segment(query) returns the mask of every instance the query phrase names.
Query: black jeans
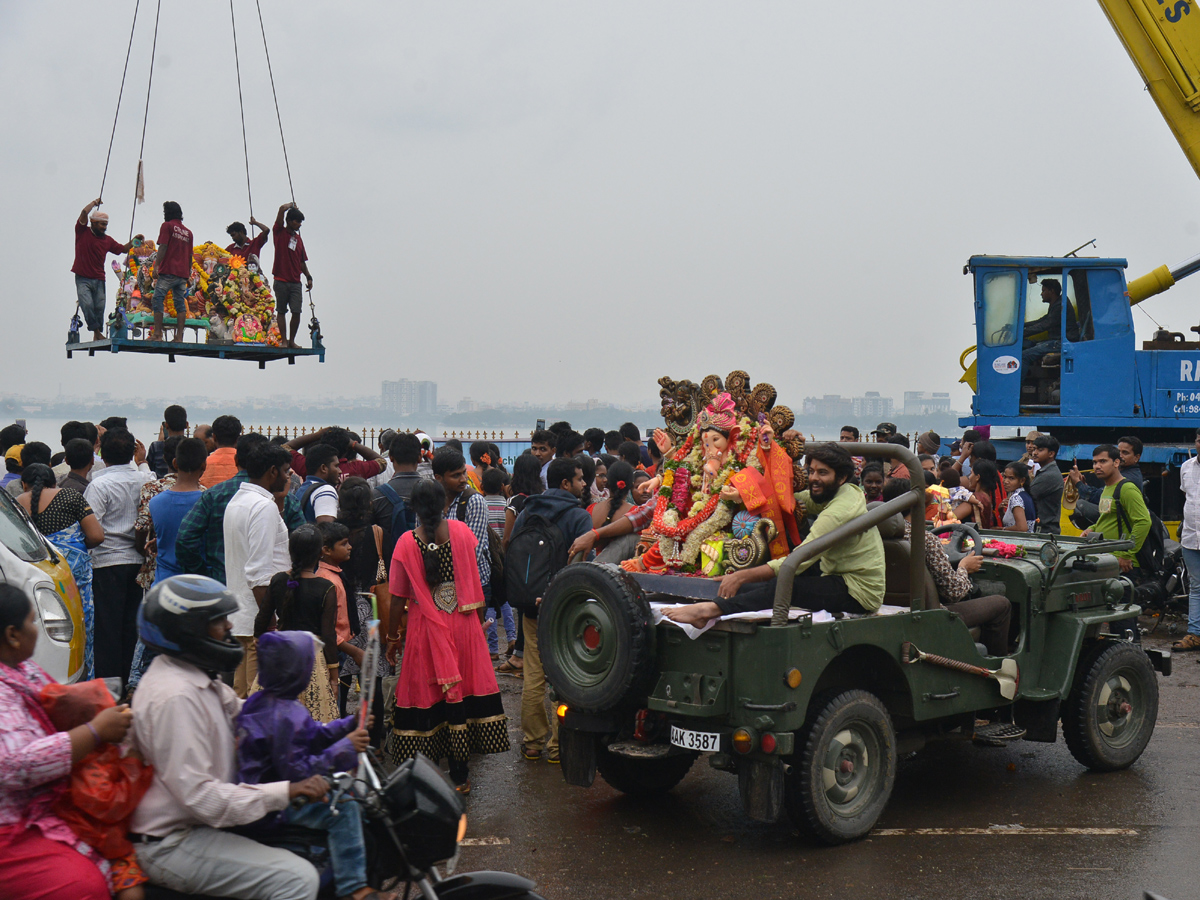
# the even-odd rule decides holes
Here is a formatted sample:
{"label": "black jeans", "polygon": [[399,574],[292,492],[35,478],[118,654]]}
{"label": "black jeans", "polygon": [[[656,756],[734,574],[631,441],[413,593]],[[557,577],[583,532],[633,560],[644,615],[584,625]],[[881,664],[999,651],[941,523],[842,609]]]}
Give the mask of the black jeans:
{"label": "black jeans", "polygon": [[117,677],[128,680],[138,638],[137,615],[144,591],[136,581],[140,564],[119,564],[95,568],[93,574],[94,618],[94,654],[95,678]]}
{"label": "black jeans", "polygon": [[[825,610],[833,612],[862,614],[869,611],[850,595],[844,579],[837,575],[822,575],[819,571],[819,566],[815,565],[794,578],[791,606],[811,611]],[[777,578],[769,581],[750,585],[743,588],[732,598],[716,600],[723,615],[735,613],[769,609],[773,607]]]}

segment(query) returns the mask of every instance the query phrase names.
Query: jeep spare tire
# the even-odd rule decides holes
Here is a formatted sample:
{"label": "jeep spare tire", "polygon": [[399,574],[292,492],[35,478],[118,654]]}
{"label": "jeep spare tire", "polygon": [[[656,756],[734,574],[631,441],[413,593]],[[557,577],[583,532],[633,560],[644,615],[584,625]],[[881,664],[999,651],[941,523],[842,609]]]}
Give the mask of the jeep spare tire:
{"label": "jeep spare tire", "polygon": [[649,606],[635,579],[614,565],[577,563],[562,568],[551,583],[538,611],[538,647],[546,676],[558,696],[570,708],[591,713],[614,709],[634,693],[646,693],[654,673],[654,626]]}

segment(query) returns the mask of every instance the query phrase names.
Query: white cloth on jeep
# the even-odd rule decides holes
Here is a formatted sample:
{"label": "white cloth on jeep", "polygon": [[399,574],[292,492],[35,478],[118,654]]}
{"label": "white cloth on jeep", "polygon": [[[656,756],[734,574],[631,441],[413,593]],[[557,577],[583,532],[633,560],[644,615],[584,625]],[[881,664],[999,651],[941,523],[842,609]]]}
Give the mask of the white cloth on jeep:
{"label": "white cloth on jeep", "polygon": [[[702,629],[665,619],[663,610],[669,607],[689,604],[677,604],[650,602],[650,606],[655,626],[663,620],[682,629],[693,640],[712,627],[718,621],[741,620],[739,621],[770,619],[773,611],[769,609],[730,614],[709,620]],[[844,614],[843,618],[858,618],[874,615],[893,615],[912,611],[906,606],[883,605],[876,613]],[[811,613],[813,623],[818,623],[835,621],[834,615],[824,609]],[[792,607],[789,611],[789,619],[794,620],[810,614],[807,610]]]}

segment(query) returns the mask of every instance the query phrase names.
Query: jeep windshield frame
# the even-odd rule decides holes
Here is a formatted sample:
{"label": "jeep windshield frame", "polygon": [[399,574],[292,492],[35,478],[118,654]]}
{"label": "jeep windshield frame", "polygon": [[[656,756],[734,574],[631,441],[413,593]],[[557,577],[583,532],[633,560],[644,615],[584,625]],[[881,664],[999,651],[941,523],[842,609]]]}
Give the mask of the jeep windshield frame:
{"label": "jeep windshield frame", "polygon": [[[910,609],[915,612],[928,608],[939,608],[936,599],[930,598],[931,605],[926,606],[925,587],[926,572],[924,547],[926,524],[923,512],[925,504],[925,484],[922,476],[921,482],[905,494],[870,510],[865,514],[812,541],[806,541],[794,549],[781,564],[777,577],[771,626],[787,625],[795,577],[799,565],[819,555],[841,540],[864,532],[878,525],[893,515],[911,508],[922,512],[911,516],[909,572]],[[907,467],[910,473],[924,473],[919,460],[912,450],[899,444],[879,443],[826,443],[830,446],[839,448],[854,456],[898,461]],[[919,553],[910,548],[921,548]]]}

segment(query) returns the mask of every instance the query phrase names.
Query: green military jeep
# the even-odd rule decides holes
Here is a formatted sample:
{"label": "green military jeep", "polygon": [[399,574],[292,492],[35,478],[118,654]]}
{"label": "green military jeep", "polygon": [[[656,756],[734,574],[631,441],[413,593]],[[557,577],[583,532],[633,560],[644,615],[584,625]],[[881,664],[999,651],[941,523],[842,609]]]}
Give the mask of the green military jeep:
{"label": "green military jeep", "polygon": [[[853,840],[871,831],[893,790],[898,757],[939,738],[1056,741],[1059,720],[1068,747],[1080,764],[1103,771],[1126,768],[1140,756],[1155,728],[1159,696],[1155,671],[1170,675],[1170,653],[1144,649],[1130,637],[1104,633],[1104,624],[1138,615],[1112,551],[1132,548],[1132,543],[998,532],[993,536],[1024,549],[1024,557],[986,559],[973,580],[984,594],[1004,594],[1011,603],[1016,653],[992,658],[953,610],[940,606],[920,550],[911,553],[897,514],[912,506],[912,546],[924,547],[924,491],[920,487],[791,552],[779,572],[774,610],[723,619],[696,636],[656,614],[656,604],[715,599],[717,581],[703,578],[629,573],[610,565],[576,563],[559,571],[539,613],[539,643],[548,679],[557,697],[563,774],[568,783],[590,787],[598,771],[611,786],[626,793],[667,791],[679,783],[702,752],[712,767],[737,774],[745,811],[754,818],[775,822],[785,808],[798,828],[829,844]],[[877,526],[885,540],[887,593],[880,613],[853,617],[789,609],[796,566],[837,541]],[[907,448],[885,444],[840,444],[854,455],[898,459],[916,473],[921,464]],[[955,524],[950,557],[983,550],[979,533]],[[976,729],[978,718],[992,721],[986,729]]]}

